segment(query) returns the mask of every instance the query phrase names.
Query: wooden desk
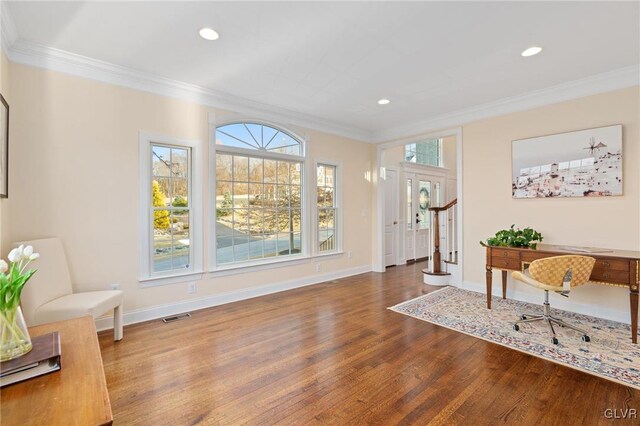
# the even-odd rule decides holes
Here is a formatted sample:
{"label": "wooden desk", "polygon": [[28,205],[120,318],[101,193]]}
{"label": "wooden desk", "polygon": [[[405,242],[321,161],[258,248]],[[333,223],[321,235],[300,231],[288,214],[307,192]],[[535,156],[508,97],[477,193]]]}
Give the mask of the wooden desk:
{"label": "wooden desk", "polygon": [[537,259],[554,256],[574,254],[592,257],[597,260],[590,278],[592,282],[629,288],[632,342],[637,344],[638,320],[638,308],[640,277],[640,252],[616,250],[598,253],[589,253],[568,250],[562,246],[539,244],[537,250],[506,247],[486,247],[486,279],[487,307],[491,310],[492,280],[492,269],[502,269],[502,297],[506,299],[507,277],[507,270],[523,270],[525,264]]}
{"label": "wooden desk", "polygon": [[88,316],[80,318],[33,327],[29,329],[31,337],[59,330],[61,342],[61,370],[2,388],[0,392],[0,415],[3,426],[26,425],[111,425],[113,420],[100,351],[93,317]]}

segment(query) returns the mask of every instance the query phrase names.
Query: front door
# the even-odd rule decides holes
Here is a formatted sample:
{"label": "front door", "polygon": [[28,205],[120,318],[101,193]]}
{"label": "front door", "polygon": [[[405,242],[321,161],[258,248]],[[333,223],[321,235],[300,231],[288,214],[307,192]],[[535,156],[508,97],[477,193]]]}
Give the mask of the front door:
{"label": "front door", "polygon": [[406,205],[405,209],[407,224],[406,245],[405,252],[407,261],[415,261],[427,259],[431,254],[432,248],[432,221],[430,212],[428,210],[429,207],[440,206],[443,198],[444,179],[438,176],[416,173],[405,173],[406,197]]}

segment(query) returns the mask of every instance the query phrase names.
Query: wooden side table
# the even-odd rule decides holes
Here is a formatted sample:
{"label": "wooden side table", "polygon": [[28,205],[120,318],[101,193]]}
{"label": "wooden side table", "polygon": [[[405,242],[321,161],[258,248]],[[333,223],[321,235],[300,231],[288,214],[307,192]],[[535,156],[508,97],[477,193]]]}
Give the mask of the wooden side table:
{"label": "wooden side table", "polygon": [[2,388],[0,392],[0,417],[3,426],[24,425],[111,425],[113,420],[100,351],[93,317],[87,316],[80,318],[47,324],[29,328],[30,336],[36,336],[56,331],[60,333],[62,370]]}

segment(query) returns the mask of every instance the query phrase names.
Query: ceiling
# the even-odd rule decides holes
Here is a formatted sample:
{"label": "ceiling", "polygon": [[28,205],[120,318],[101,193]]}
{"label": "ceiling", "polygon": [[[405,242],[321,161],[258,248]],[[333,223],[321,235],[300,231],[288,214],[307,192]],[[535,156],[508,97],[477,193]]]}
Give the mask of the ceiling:
{"label": "ceiling", "polygon": [[[18,40],[44,45],[148,73],[196,85],[228,95],[305,114],[371,134],[391,128],[397,128],[459,110],[500,100],[640,63],[640,3],[634,2],[196,2],[8,2],[7,6]],[[210,43],[200,38],[197,30],[206,26],[218,30],[221,39]],[[543,46],[542,54],[524,59],[519,53],[531,45]],[[390,105],[376,105],[381,97],[391,99]]]}

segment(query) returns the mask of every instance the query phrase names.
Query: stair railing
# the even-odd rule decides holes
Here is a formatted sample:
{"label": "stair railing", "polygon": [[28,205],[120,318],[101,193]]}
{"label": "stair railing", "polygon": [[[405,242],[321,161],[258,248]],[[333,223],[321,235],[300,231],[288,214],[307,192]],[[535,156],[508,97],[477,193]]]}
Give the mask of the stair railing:
{"label": "stair railing", "polygon": [[446,258],[445,262],[454,264],[457,263],[457,254],[458,250],[457,243],[457,210],[455,207],[457,204],[457,198],[441,207],[430,207],[428,210],[433,213],[433,241],[432,272],[437,273],[442,272],[441,266],[442,258],[440,251],[441,242],[440,233],[440,223],[444,223],[444,249],[446,254]]}
{"label": "stair railing", "polygon": [[329,251],[334,249],[335,247],[334,240],[334,236],[333,234],[328,237],[328,238],[321,242],[320,241],[319,247],[320,251]]}

